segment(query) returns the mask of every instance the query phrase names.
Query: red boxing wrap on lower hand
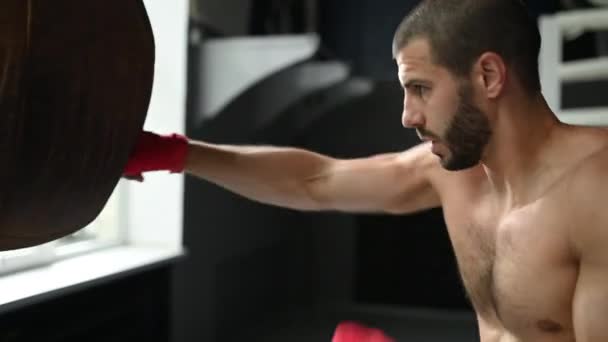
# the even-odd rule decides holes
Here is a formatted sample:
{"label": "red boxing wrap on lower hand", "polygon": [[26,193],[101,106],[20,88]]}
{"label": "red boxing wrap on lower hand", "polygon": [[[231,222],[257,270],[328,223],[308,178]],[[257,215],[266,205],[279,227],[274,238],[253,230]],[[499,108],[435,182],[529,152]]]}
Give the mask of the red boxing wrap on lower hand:
{"label": "red boxing wrap on lower hand", "polygon": [[187,137],[178,134],[164,135],[159,135],[151,132],[143,131],[140,136],[123,172],[123,177],[141,179],[144,172],[165,170],[174,173],[179,173],[184,170],[188,148],[188,141]]}
{"label": "red boxing wrap on lower hand", "polygon": [[339,324],[335,331],[331,342],[396,342],[395,340],[384,334],[381,330],[364,326],[355,322],[347,321]]}

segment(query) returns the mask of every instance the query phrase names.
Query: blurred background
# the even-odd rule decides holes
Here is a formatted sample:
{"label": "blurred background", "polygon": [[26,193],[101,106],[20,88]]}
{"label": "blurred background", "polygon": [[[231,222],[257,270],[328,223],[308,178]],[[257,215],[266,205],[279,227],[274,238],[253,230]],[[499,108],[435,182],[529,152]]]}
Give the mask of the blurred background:
{"label": "blurred background", "polygon": [[[7,266],[0,281],[7,283],[24,268],[31,269],[35,264],[10,261],[28,256],[46,267],[53,262],[107,248],[126,245],[161,246],[169,239],[182,250],[179,256],[113,275],[64,287],[50,296],[34,296],[0,306],[2,341],[29,341],[44,335],[47,341],[203,341],[329,341],[338,321],[355,320],[381,328],[402,341],[478,341],[475,318],[462,287],[440,209],[404,216],[347,214],[334,212],[306,213],[254,203],[201,180],[188,177],[160,175],[180,183],[167,183],[151,176],[143,186],[122,182],[101,216],[82,231],[37,251],[0,254]],[[185,132],[191,138],[220,143],[281,145],[305,148],[336,157],[347,158],[403,150],[419,143],[415,132],[401,128],[402,93],[391,54],[391,41],[397,25],[419,1],[409,0],[191,0],[159,5],[161,0],[147,0],[147,6],[156,32],[159,63],[148,130]],[[608,22],[605,0],[526,1],[531,14],[542,23],[541,77],[552,107],[565,121],[598,125],[608,124],[608,64],[608,40],[605,26],[587,27],[585,23]],[[576,24],[566,27],[562,15],[571,15]]]}
{"label": "blurred background", "polygon": [[[205,335],[198,324],[195,330],[188,329],[188,319],[176,322],[176,332],[182,339],[211,337],[217,341],[259,336],[259,341],[326,341],[335,323],[341,319],[356,319],[382,328],[405,341],[472,341],[476,339],[475,321],[461,285],[440,209],[407,216],[368,215],[350,215],[338,213],[300,213],[251,203],[198,180],[186,179],[184,242],[192,256],[178,267],[177,286],[183,286],[183,293],[196,293],[198,303],[215,303],[210,306],[187,306],[193,299],[190,295],[177,299],[176,315],[208,317],[210,335]],[[391,54],[391,42],[396,27],[418,1],[396,0],[353,0],[349,1],[281,0],[200,0],[191,3],[188,87],[188,134],[202,140],[233,143],[254,143],[298,146],[334,156],[348,158],[404,149],[419,143],[414,133],[400,126],[402,95]],[[563,96],[555,105],[561,108],[604,108],[608,82],[603,79],[577,79],[545,86],[549,88],[559,87]],[[548,43],[562,47],[561,63],[598,60],[607,55],[605,31],[582,30],[577,36]],[[297,55],[306,43],[315,46],[310,57],[296,57],[293,64],[277,63],[276,70],[265,76],[251,76],[253,81],[234,97],[216,91],[232,76],[238,84],[252,70],[264,69],[270,58],[280,53]],[[603,4],[584,1],[526,1],[533,18],[561,13],[597,9]],[[223,96],[229,98],[223,107],[216,103]],[[312,42],[300,39],[302,35],[314,37]],[[233,326],[246,327],[243,332],[233,330]],[[214,210],[205,210],[208,206],[202,203],[213,203]],[[193,277],[194,270],[206,270]]]}

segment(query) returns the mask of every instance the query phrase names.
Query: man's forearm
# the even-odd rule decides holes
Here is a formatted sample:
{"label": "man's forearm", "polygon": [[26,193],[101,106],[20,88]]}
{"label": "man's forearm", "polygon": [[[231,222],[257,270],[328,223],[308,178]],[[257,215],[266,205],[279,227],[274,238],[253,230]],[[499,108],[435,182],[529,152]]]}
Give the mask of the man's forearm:
{"label": "man's forearm", "polygon": [[309,183],[314,181],[315,177],[322,173],[326,165],[330,159],[312,152],[294,148],[289,148],[265,146],[245,146],[217,145],[194,141],[189,141],[184,171],[189,174],[206,180],[250,199],[265,203],[302,210],[320,210],[320,204],[310,192]]}

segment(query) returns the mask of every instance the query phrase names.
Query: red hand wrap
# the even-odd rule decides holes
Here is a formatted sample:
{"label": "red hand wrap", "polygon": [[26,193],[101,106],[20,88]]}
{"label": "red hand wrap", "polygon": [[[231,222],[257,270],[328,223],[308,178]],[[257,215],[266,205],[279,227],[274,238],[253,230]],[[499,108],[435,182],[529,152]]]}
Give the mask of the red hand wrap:
{"label": "red hand wrap", "polygon": [[128,161],[123,173],[124,176],[131,177],[140,176],[143,172],[163,170],[169,171],[173,173],[178,173],[183,171],[185,164],[188,147],[188,138],[180,134],[160,135],[149,132],[143,131]]}
{"label": "red hand wrap", "polygon": [[350,322],[346,321],[339,324],[336,329],[331,342],[395,342],[395,340],[385,335],[381,330],[364,326],[354,322]]}

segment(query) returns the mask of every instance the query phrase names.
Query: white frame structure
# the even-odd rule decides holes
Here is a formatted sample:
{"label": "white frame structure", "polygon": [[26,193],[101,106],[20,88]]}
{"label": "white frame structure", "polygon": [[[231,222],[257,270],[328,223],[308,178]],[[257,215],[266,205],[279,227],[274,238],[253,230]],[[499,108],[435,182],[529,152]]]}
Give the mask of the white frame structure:
{"label": "white frame structure", "polygon": [[561,121],[574,124],[601,126],[608,126],[608,106],[596,108],[578,108],[563,110],[561,106],[561,82],[566,81],[588,81],[608,79],[608,57],[600,57],[568,62],[563,61],[562,49],[564,39],[574,39],[584,32],[608,29],[608,9],[596,8],[590,9],[559,12],[553,15],[540,16],[539,27],[542,39],[539,64],[540,64],[540,77],[544,95],[550,107],[557,115]]}

